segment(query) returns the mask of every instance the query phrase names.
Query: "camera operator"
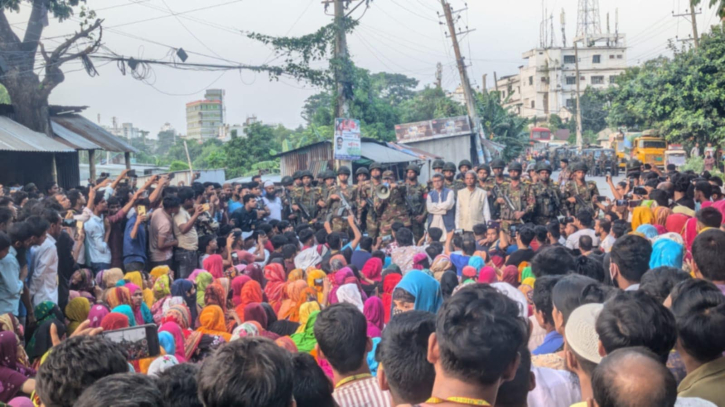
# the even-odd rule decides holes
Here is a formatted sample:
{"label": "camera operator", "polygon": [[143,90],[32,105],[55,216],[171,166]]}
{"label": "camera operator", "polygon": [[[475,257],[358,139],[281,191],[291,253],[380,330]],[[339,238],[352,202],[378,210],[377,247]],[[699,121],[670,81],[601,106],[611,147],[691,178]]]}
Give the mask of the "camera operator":
{"label": "camera operator", "polygon": [[591,211],[587,210],[580,210],[573,219],[573,223],[567,225],[567,229],[571,226],[576,229],[573,233],[567,233],[566,247],[571,250],[579,250],[579,237],[583,235],[587,235],[591,237],[595,247],[599,247],[599,238],[594,230],[592,229],[593,225],[593,215]]}

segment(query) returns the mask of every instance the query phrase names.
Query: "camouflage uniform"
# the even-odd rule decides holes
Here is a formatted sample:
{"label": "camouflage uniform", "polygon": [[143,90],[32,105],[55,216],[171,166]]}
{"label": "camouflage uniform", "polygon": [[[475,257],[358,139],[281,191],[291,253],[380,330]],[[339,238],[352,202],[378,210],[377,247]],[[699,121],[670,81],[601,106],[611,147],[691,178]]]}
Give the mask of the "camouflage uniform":
{"label": "camouflage uniform", "polygon": [[[410,217],[411,227],[416,243],[420,240],[425,232],[425,224],[427,216],[426,201],[426,195],[429,189],[425,186],[417,182],[414,184],[409,184],[401,185],[400,188],[404,188],[406,194],[414,209],[414,213],[409,213]],[[416,222],[414,218],[421,215],[424,217],[422,222]]]}
{"label": "camouflage uniform", "polygon": [[295,189],[292,194],[294,204],[299,205],[305,209],[311,218],[312,219],[304,219],[304,215],[302,215],[301,211],[297,214],[301,222],[309,222],[318,217],[318,202],[321,198],[321,190],[317,187],[311,187],[307,191],[303,185]]}
{"label": "camouflage uniform", "polygon": [[546,225],[562,213],[563,207],[565,201],[559,186],[556,182],[549,180],[548,184],[540,181],[531,186],[533,195],[534,195],[536,202],[533,219],[534,223],[538,225]]}
{"label": "camouflage uniform", "polygon": [[218,235],[219,228],[219,224],[211,215],[208,211],[204,211],[197,219],[194,225],[198,236],[200,238],[207,235]]}
{"label": "camouflage uniform", "polygon": [[558,183],[561,189],[561,192],[564,192],[566,186],[569,181],[571,176],[571,172],[569,168],[569,166],[567,166],[567,168],[561,171],[558,178]]}
{"label": "camouflage uniform", "polygon": [[346,217],[351,214],[356,215],[354,208],[352,213],[345,212],[339,217],[340,211],[343,207],[342,200],[334,200],[330,199],[330,195],[335,195],[344,196],[349,205],[354,205],[355,201],[355,194],[356,190],[350,185],[345,185],[344,189],[341,185],[337,185],[330,190],[326,200],[326,205],[329,209],[329,213],[332,217],[331,225],[334,232],[342,232],[347,233],[350,228]]}
{"label": "camouflage uniform", "polygon": [[514,212],[517,211],[522,211],[526,214],[533,212],[536,201],[534,196],[531,191],[530,187],[521,182],[515,186],[511,183],[505,183],[499,186],[499,190],[501,194],[496,198],[503,198],[503,196],[507,196],[513,204],[516,211],[512,210],[505,202],[504,204],[494,203],[499,210],[502,229],[507,231],[511,224],[520,223],[523,221],[516,219]]}
{"label": "camouflage uniform", "polygon": [[377,185],[371,179],[363,183],[359,188],[359,195],[358,202],[361,202],[358,206],[358,212],[361,217],[364,211],[366,214],[365,221],[367,234],[375,241],[378,236],[380,225],[380,213],[368,205],[368,199],[373,202],[373,206],[377,207],[378,198],[375,189]]}
{"label": "camouflage uniform", "polygon": [[379,216],[379,234],[382,236],[387,236],[392,234],[392,224],[395,222],[402,222],[406,228],[411,228],[411,222],[405,201],[405,191],[404,187],[400,186],[393,188],[391,184],[390,195],[386,200],[381,200],[376,195],[375,203],[375,207]]}
{"label": "camouflage uniform", "polygon": [[592,211],[594,211],[594,207],[593,202],[595,198],[599,193],[596,183],[593,181],[586,181],[584,186],[579,186],[575,180],[572,180],[567,183],[564,193],[565,199],[568,199],[572,197],[580,197],[585,203],[578,202],[572,203],[567,202],[571,215],[576,215],[580,210],[585,209]]}

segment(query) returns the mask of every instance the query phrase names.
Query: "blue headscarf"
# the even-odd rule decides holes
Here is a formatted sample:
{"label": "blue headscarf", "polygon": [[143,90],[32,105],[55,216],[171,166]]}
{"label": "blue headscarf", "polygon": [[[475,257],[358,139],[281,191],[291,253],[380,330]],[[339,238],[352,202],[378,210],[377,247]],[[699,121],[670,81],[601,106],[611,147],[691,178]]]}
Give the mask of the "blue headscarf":
{"label": "blue headscarf", "polygon": [[129,322],[129,327],[137,326],[136,325],[136,319],[132,309],[130,305],[125,304],[115,307],[111,312],[123,314],[124,315],[128,318]]}
{"label": "blue headscarf", "polygon": [[681,269],[683,261],[683,245],[680,244],[670,239],[665,238],[661,238],[655,241],[649,264],[650,269],[665,266]]}
{"label": "blue headscarf", "polygon": [[197,318],[197,307],[196,296],[195,294],[189,295],[188,292],[194,287],[194,283],[186,279],[178,279],[173,282],[171,288],[171,295],[181,297],[183,298],[190,312],[192,320],[192,324]]}
{"label": "blue headscarf", "polygon": [[171,333],[164,331],[158,333],[159,344],[163,347],[167,355],[175,355],[175,344],[173,335]]}
{"label": "blue headscarf", "polygon": [[650,240],[658,236],[659,234],[657,230],[654,225],[648,224],[644,224],[639,226],[636,230],[637,233],[640,233]]}
{"label": "blue headscarf", "polygon": [[367,355],[366,359],[371,372],[372,376],[376,377],[379,365],[379,364],[375,357],[376,351],[379,344],[382,338],[371,338],[372,342],[372,349]]}
{"label": "blue headscarf", "polygon": [[442,295],[439,283],[434,278],[419,270],[410,270],[402,279],[395,288],[401,288],[415,297],[414,309],[434,313],[436,313],[442,304]]}
{"label": "blue headscarf", "polygon": [[468,264],[468,266],[473,266],[476,270],[476,272],[480,272],[480,270],[484,267],[485,263],[482,257],[478,256],[473,256],[469,259]]}

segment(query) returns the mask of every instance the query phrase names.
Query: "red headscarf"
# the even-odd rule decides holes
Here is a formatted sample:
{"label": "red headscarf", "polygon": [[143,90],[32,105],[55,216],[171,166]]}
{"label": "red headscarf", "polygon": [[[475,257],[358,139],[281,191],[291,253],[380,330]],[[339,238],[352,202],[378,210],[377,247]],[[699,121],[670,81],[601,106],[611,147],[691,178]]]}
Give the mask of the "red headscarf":
{"label": "red headscarf", "polygon": [[214,282],[206,287],[204,301],[205,305],[217,305],[221,307],[225,315],[227,310],[227,303],[226,299],[228,294],[219,282]]}
{"label": "red headscarf", "polygon": [[220,255],[216,254],[212,254],[206,258],[203,262],[203,266],[205,270],[209,272],[215,279],[223,277],[223,259]]}
{"label": "red headscarf", "polygon": [[381,299],[383,303],[384,313],[384,322],[387,324],[390,318],[392,306],[392,294],[394,289],[397,285],[402,279],[402,274],[392,273],[386,276],[383,280],[383,293]]}
{"label": "red headscarf", "polygon": [[112,312],[105,316],[101,321],[101,326],[104,331],[108,331],[120,329],[129,327],[130,324],[127,316],[123,314],[119,313],[114,313]]}
{"label": "red headscarf", "polygon": [[268,319],[266,312],[260,303],[251,303],[246,305],[244,309],[244,322],[255,321],[259,323],[262,329],[267,329]]}
{"label": "red headscarf", "polygon": [[253,280],[257,281],[263,289],[265,286],[264,273],[259,265],[255,263],[251,263],[247,265],[244,271],[245,275],[249,276]]}
{"label": "red headscarf", "polygon": [[113,287],[105,292],[105,297],[106,301],[111,309],[124,304],[131,305],[131,294],[128,287]]}
{"label": "red headscarf", "polygon": [[244,286],[247,282],[251,281],[251,277],[244,275],[236,277],[232,280],[231,286],[233,293],[232,302],[235,307],[241,303],[241,293]]}
{"label": "red headscarf", "polygon": [[277,263],[268,264],[264,269],[264,276],[267,281],[264,291],[267,296],[268,302],[277,313],[279,311],[283,297],[286,274],[282,265]]}
{"label": "red headscarf", "polygon": [[383,264],[381,260],[376,257],[372,257],[365,263],[361,271],[361,272],[367,279],[379,282],[382,280],[382,276],[381,276]]}
{"label": "red headscarf", "polygon": [[494,267],[487,266],[482,268],[479,274],[477,282],[481,283],[485,283],[489,284],[497,282],[497,277]]}
{"label": "red headscarf", "polygon": [[519,280],[519,272],[517,266],[509,265],[504,268],[502,277],[502,281],[508,283],[516,288],[520,285]]}
{"label": "red headscarf", "polygon": [[235,310],[240,319],[244,319],[244,310],[245,306],[251,303],[260,303],[263,301],[263,297],[261,287],[257,281],[252,280],[243,286],[240,296],[241,300],[240,304],[236,306]]}

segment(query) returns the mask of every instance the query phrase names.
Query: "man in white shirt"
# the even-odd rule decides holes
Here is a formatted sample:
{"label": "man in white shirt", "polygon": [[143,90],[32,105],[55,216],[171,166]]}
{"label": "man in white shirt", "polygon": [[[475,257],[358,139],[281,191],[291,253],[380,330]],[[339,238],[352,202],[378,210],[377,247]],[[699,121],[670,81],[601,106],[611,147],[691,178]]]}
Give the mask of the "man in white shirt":
{"label": "man in white shirt", "polygon": [[591,212],[587,210],[581,210],[574,218],[573,227],[577,229],[574,233],[569,234],[566,240],[566,247],[571,250],[579,250],[579,238],[583,235],[587,235],[591,237],[593,242],[593,247],[599,247],[600,240],[595,231],[591,228],[593,223],[593,216]]}
{"label": "man in white shirt", "polygon": [[84,223],[84,227],[86,238],[85,246],[88,252],[88,259],[95,276],[100,271],[110,268],[111,258],[111,254],[110,249],[105,239],[106,233],[104,222],[102,217],[105,213],[107,209],[107,203],[103,194],[97,194],[94,198],[93,214],[89,220]]}
{"label": "man in white shirt", "polygon": [[602,251],[606,253],[609,253],[616,239],[612,236],[611,231],[611,222],[606,219],[597,219],[594,230],[600,239],[600,244],[599,246]]}
{"label": "man in white shirt", "polygon": [[265,192],[262,199],[266,207],[269,211],[269,216],[268,214],[267,221],[272,219],[281,220],[282,218],[282,210],[283,206],[282,201],[276,194],[274,183],[271,181],[266,181],[264,184],[264,188]]}
{"label": "man in white shirt", "polygon": [[199,205],[194,209],[195,193],[193,189],[189,187],[184,187],[179,190],[177,196],[181,202],[179,212],[173,216],[173,230],[179,244],[174,248],[174,261],[176,266],[176,270],[179,276],[186,279],[197,268],[198,258],[198,234],[194,226],[197,219],[204,211],[203,205]]}
{"label": "man in white shirt", "polygon": [[455,204],[454,191],[444,187],[444,181],[442,173],[435,173],[432,178],[434,189],[428,195],[426,203],[426,207],[428,212],[428,228],[433,227],[440,228],[443,232],[441,241],[445,241],[447,234],[455,229]]}
{"label": "man in white shirt", "polygon": [[51,223],[40,217],[32,217],[28,220],[34,228],[46,227],[46,235],[41,244],[31,248],[29,291],[31,299],[33,305],[36,306],[45,301],[49,301],[56,304],[58,303],[58,255],[56,245],[56,240],[59,236],[61,231],[61,219],[59,215],[55,221]]}
{"label": "man in white shirt", "polygon": [[455,224],[456,229],[462,229],[466,232],[473,232],[473,226],[479,224],[486,224],[491,219],[487,196],[487,191],[476,187],[477,179],[476,173],[472,171],[468,171],[464,176],[465,188],[458,191],[455,215]]}

